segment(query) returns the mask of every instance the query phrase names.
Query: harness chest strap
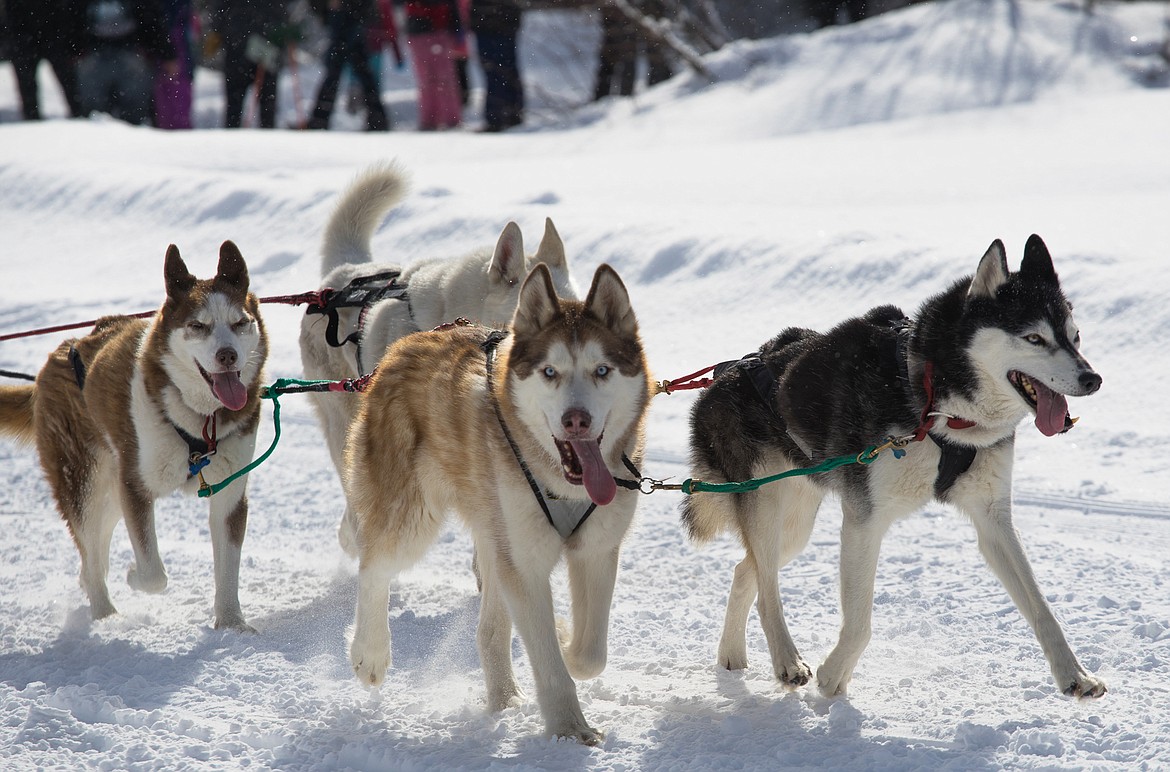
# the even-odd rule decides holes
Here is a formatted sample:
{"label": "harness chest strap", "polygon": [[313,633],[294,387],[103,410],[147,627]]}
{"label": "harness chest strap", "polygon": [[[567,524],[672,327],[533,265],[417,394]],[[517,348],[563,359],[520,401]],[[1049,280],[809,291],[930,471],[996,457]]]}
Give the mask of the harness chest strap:
{"label": "harness chest strap", "polygon": [[[584,512],[573,522],[558,523],[551,510],[545,496],[526,462],[506,422],[494,392],[493,369],[496,348],[508,335],[507,331],[492,330],[481,345],[485,354],[487,391],[498,422],[514,457],[547,521],[563,538],[568,538],[577,532],[597,508],[597,504],[591,501]],[[641,490],[640,483],[615,477],[615,483],[622,487],[632,490]],[[631,460],[623,453],[622,460],[627,469],[639,479],[640,474]],[[549,493],[549,498],[557,500],[555,496]]]}

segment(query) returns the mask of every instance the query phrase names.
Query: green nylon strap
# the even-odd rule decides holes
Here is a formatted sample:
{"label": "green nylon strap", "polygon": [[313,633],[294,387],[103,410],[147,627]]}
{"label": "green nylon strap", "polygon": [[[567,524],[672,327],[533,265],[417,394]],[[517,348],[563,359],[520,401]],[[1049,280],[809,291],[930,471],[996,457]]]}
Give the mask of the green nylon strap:
{"label": "green nylon strap", "polygon": [[[741,493],[754,491],[766,484],[786,478],[826,472],[853,463],[868,464],[873,462],[884,449],[903,447],[907,441],[890,438],[883,444],[870,447],[855,456],[841,456],[829,459],[813,467],[794,469],[771,476],[738,482],[710,483],[692,479],[688,479],[677,485],[665,485],[659,481],[652,481],[652,489],[675,489],[689,495],[699,492],[728,493]],[[205,498],[219,492],[266,461],[275,449],[281,436],[279,395],[283,393],[298,393],[308,391],[334,391],[329,386],[337,382],[280,378],[268,387],[262,389],[260,395],[262,399],[272,399],[273,405],[274,437],[268,449],[260,456],[244,467],[217,484],[201,483],[197,496]]]}
{"label": "green nylon strap", "polygon": [[271,399],[273,403],[273,413],[274,435],[272,442],[264,453],[243,468],[232,474],[219,483],[215,484],[202,483],[198,491],[198,496],[202,498],[209,497],[221,491],[237,479],[247,474],[265,461],[274,451],[281,436],[279,395],[287,386],[309,386],[328,382],[303,381],[295,379],[285,379],[281,378],[274,382],[272,386],[261,389],[260,395],[262,399]]}
{"label": "green nylon strap", "polygon": [[697,492],[730,493],[741,493],[753,491],[766,484],[790,477],[808,475],[830,471],[839,467],[855,463],[870,464],[878,457],[880,447],[872,446],[856,456],[841,456],[829,459],[816,466],[794,469],[771,476],[738,482],[710,483],[692,479],[685,480],[680,487],[683,493],[691,495]]}

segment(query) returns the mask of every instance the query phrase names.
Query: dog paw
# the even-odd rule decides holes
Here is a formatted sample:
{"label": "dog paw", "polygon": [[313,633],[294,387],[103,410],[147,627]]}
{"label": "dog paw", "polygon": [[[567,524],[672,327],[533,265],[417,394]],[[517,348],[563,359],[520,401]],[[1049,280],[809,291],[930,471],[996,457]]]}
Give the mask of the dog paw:
{"label": "dog paw", "polygon": [[377,687],[383,682],[391,660],[390,648],[388,639],[384,644],[369,644],[355,639],[350,650],[351,663],[355,674],[359,681],[368,686]]}
{"label": "dog paw", "polygon": [[746,645],[741,647],[725,646],[721,643],[718,654],[718,662],[721,667],[730,670],[742,670],[747,668],[748,664]]}
{"label": "dog paw", "polygon": [[845,694],[847,685],[850,679],[851,673],[840,672],[829,667],[826,663],[817,670],[817,682],[819,691],[826,697],[833,697]]}
{"label": "dog paw", "polygon": [[161,593],[166,589],[168,582],[167,574],[161,567],[147,571],[139,571],[137,566],[132,566],[127,573],[127,582],[130,587],[138,591],[153,594]]}
{"label": "dog paw", "polygon": [[235,614],[217,615],[214,624],[214,629],[228,629],[243,633],[254,634],[259,633],[256,629],[247,623],[241,615]]}
{"label": "dog paw", "polygon": [[1104,681],[1093,676],[1082,673],[1069,685],[1062,690],[1065,695],[1078,699],[1094,699],[1102,697],[1107,691],[1107,687]]}
{"label": "dog paw", "polygon": [[90,606],[91,618],[96,621],[114,615],[117,611],[113,604],[107,600],[102,601],[91,601]]}
{"label": "dog paw", "polygon": [[523,703],[523,694],[514,684],[510,690],[503,690],[498,694],[489,694],[487,700],[487,709],[489,713],[498,713],[510,708],[515,708],[520,707]]}
{"label": "dog paw", "polygon": [[583,723],[575,723],[572,725],[549,729],[548,734],[553,737],[569,739],[587,746],[597,746],[605,739],[604,733],[594,729]]}
{"label": "dog paw", "polygon": [[797,688],[805,685],[812,679],[812,672],[810,667],[799,658],[795,663],[781,667],[776,670],[776,676],[782,685],[788,688]]}

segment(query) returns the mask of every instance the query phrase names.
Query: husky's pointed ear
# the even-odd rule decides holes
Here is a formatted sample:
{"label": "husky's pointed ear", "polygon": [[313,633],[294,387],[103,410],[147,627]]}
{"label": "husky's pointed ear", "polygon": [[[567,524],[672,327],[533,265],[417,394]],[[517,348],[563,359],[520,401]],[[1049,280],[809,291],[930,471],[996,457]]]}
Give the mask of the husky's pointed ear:
{"label": "husky's pointed ear", "polygon": [[1025,276],[1042,281],[1055,281],[1057,277],[1050,253],[1042,239],[1037,234],[1032,234],[1026,243],[1022,260],[1020,273]]}
{"label": "husky's pointed ear", "polygon": [[189,292],[196,282],[196,278],[188,270],[176,245],[170,244],[167,250],[164,262],[164,279],[167,297],[178,297]]}
{"label": "husky's pointed ear", "polygon": [[556,294],[550,271],[546,265],[541,263],[536,265],[529,274],[521,288],[516,311],[513,318],[512,327],[517,335],[533,334],[550,324],[561,312],[560,302]]}
{"label": "husky's pointed ear", "polygon": [[995,239],[982,258],[968,291],[968,298],[979,297],[994,298],[999,288],[1008,280],[1009,274],[1004,246],[1000,239]]}
{"label": "husky's pointed ear", "polygon": [[219,261],[215,281],[234,287],[246,292],[249,284],[249,277],[247,267],[243,257],[238,248],[232,241],[228,240],[221,245]]}
{"label": "husky's pointed ear", "polygon": [[634,336],[637,332],[637,322],[624,284],[615,270],[606,264],[602,264],[597,269],[585,301],[586,308],[597,316],[608,328],[621,335]]}
{"label": "husky's pointed ear", "polygon": [[509,221],[505,226],[498,239],[488,271],[490,276],[498,281],[514,284],[524,275],[525,265],[523,241],[520,227],[513,221]]}
{"label": "husky's pointed ear", "polygon": [[536,262],[543,262],[552,267],[567,267],[567,260],[563,243],[550,217],[546,218],[544,234],[535,254],[534,258]]}

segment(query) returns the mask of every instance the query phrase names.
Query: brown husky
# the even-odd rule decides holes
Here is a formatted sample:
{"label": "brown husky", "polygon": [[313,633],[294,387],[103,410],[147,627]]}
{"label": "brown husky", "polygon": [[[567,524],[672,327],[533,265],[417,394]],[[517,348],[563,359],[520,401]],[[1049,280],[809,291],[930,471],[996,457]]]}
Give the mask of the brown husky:
{"label": "brown husky", "polygon": [[[166,301],[150,323],[125,316],[102,317],[88,336],[63,342],[51,355],[32,386],[0,387],[0,431],[35,443],[58,506],[81,555],[81,580],[95,620],[115,613],[106,584],[111,536],[119,519],[124,520],[136,558],[126,580],[135,589],[155,593],[165,590],[168,578],[156,544],[153,501],[177,489],[193,492],[198,488],[197,470],[218,481],[250,462],[254,450],[259,414],[259,384],[268,346],[257,299],[248,291],[249,279],[245,262],[232,241],[222,244],[217,275],[211,280],[198,280],[189,273],[174,244],[168,248],[164,266]],[[214,609],[216,627],[248,628],[238,602],[238,571],[247,515],[244,477],[209,498],[216,588]]]}
{"label": "brown husky", "polygon": [[[609,266],[598,268],[585,302],[557,298],[549,268],[539,263],[523,283],[509,336],[474,326],[458,326],[403,337],[387,351],[361,404],[346,447],[347,491],[358,522],[359,590],[350,660],[360,681],[380,685],[390,664],[390,638],[387,622],[388,587],[393,576],[418,560],[435,540],[448,512],[455,511],[473,533],[482,588],[478,641],[490,710],[497,711],[520,700],[511,665],[511,624],[516,625],[534,670],[537,697],[548,733],[594,744],[602,737],[583,717],[573,679],[595,677],[606,665],[608,621],[621,543],[634,515],[637,492],[619,488],[614,476],[641,461],[649,378],[635,318],[624,284]],[[563,554],[567,562],[572,602],[572,636],[561,652],[549,576]]]}

